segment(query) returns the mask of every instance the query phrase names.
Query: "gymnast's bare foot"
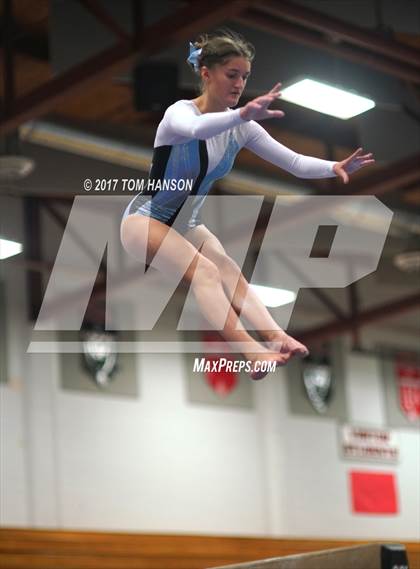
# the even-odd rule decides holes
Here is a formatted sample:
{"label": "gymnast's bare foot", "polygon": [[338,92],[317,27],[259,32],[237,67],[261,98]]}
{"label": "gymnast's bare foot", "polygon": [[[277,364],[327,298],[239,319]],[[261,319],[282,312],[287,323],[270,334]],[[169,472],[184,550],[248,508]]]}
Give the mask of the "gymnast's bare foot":
{"label": "gymnast's bare foot", "polygon": [[290,351],[284,354],[277,351],[267,351],[254,354],[247,354],[246,359],[252,363],[252,370],[250,374],[251,379],[256,380],[262,379],[271,371],[268,364],[275,361],[276,367],[286,365],[292,355]]}
{"label": "gymnast's bare foot", "polygon": [[290,357],[295,356],[303,358],[309,356],[309,351],[307,347],[283,331],[280,330],[275,332],[270,338],[268,345],[268,349],[276,351],[284,355],[289,354]]}

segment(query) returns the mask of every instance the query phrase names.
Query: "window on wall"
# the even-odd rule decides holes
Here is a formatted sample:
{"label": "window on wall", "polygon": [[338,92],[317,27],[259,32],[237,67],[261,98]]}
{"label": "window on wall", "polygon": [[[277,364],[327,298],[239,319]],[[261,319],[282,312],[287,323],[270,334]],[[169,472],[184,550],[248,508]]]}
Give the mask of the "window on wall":
{"label": "window on wall", "polygon": [[0,279],[0,383],[4,383],[7,381],[6,362],[6,313],[5,292],[5,288],[4,284]]}

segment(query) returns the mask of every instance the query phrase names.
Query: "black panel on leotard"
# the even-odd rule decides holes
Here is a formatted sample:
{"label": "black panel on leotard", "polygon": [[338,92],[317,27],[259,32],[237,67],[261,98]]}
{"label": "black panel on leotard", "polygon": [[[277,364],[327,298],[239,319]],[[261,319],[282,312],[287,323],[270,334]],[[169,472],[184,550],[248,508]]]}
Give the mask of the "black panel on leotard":
{"label": "black panel on leotard", "polygon": [[[185,200],[190,196],[197,195],[201,184],[207,173],[208,165],[208,154],[206,142],[205,140],[199,140],[199,147],[200,169],[199,173],[192,188],[190,193],[186,196]],[[182,209],[185,201],[180,205],[176,211],[168,221],[166,224],[172,226],[177,219],[177,223],[182,223],[182,220],[186,221],[192,216],[193,203],[183,209],[182,214],[179,213]]]}
{"label": "black panel on leotard", "polygon": [[[171,144],[154,148],[153,159],[149,174],[149,180],[163,180],[166,169],[172,149]],[[132,202],[128,213],[131,214],[136,212],[139,206],[139,202],[142,202],[144,196],[151,196],[152,200],[156,193],[152,190],[147,188],[138,195]]]}
{"label": "black panel on leotard", "polygon": [[[172,149],[172,145],[167,145],[154,148],[153,159],[149,174],[149,179],[153,181],[153,188],[157,180],[163,180],[165,176],[165,173]],[[153,191],[146,191],[145,194],[148,195],[156,195],[156,192],[152,190]]]}

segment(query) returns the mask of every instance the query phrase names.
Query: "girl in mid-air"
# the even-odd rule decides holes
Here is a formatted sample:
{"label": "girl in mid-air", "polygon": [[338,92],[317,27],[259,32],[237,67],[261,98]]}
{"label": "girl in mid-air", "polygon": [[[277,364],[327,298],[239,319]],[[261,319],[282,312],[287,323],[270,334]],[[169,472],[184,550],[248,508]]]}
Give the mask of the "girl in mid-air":
{"label": "girl in mid-air", "polygon": [[[203,36],[190,45],[190,54],[187,60],[201,80],[201,94],[193,100],[179,100],[168,108],[156,132],[153,160],[150,172],[150,180],[193,180],[191,190],[143,192],[133,199],[125,210],[121,228],[122,243],[128,252],[139,259],[146,244],[147,259],[151,261],[165,240],[165,246],[159,251],[160,261],[156,268],[170,277],[179,274],[181,267],[185,280],[190,284],[203,315],[213,327],[219,328],[222,317],[225,322],[220,332],[228,343],[243,345],[242,356],[252,363],[251,377],[258,380],[264,376],[256,362],[269,360],[283,366],[293,355],[303,357],[308,354],[308,349],[281,329],[246,280],[236,262],[229,257],[220,241],[200,220],[200,208],[213,183],[227,174],[231,169],[236,155],[243,146],[266,160],[300,178],[323,178],[339,176],[346,184],[351,173],[374,162],[371,154],[362,154],[361,148],[341,162],[333,162],[298,154],[276,141],[255,121],[284,117],[283,111],[269,109],[270,104],[280,96],[280,83],[275,84],[269,92],[252,100],[244,106],[232,110],[238,103],[250,74],[255,49],[243,38],[230,30]],[[241,324],[239,314],[251,322],[263,342],[256,341]],[[191,260],[185,272],[185,258]]]}

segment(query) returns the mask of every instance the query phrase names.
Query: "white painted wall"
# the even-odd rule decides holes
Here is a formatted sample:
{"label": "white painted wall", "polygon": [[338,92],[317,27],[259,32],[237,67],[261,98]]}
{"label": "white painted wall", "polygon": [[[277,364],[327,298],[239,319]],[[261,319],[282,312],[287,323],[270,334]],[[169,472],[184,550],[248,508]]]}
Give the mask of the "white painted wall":
{"label": "white painted wall", "polygon": [[58,398],[58,429],[60,444],[58,463],[60,471],[61,520],[64,527],[73,527],[165,532],[264,534],[263,487],[261,477],[255,413],[253,411],[188,405],[185,398],[182,355],[143,355],[138,357],[141,396],[138,400],[110,399],[106,397],[78,395],[61,392]]}
{"label": "white painted wall", "polygon": [[[273,536],[295,536],[361,539],[417,540],[420,533],[420,496],[418,482],[420,478],[420,434],[413,429],[398,429],[401,457],[398,465],[393,465],[359,461],[346,461],[340,458],[337,422],[331,419],[298,417],[290,415],[287,408],[286,382],[284,377],[277,377],[258,386],[259,396],[268,418],[263,425],[265,445],[269,450],[266,455],[266,477],[269,482],[269,498],[267,506],[271,523],[269,533]],[[347,362],[348,379],[347,386],[351,422],[359,425],[384,426],[384,408],[377,361],[371,358],[350,355]],[[395,472],[398,481],[400,512],[397,516],[352,515],[348,477],[349,470],[361,470]]]}
{"label": "white painted wall", "polygon": [[[42,527],[238,535],[298,536],[415,540],[419,534],[419,478],[420,434],[413,429],[398,429],[402,457],[398,465],[385,467],[362,463],[344,462],[339,455],[336,421],[324,418],[306,418],[290,415],[283,372],[255,385],[256,408],[252,410],[191,404],[187,401],[183,356],[179,355],[138,355],[139,399],[131,399],[70,392],[61,390],[57,355],[25,354],[29,332],[25,322],[24,282],[22,269],[14,268],[7,275],[10,382],[0,387],[2,422],[1,437],[1,525]],[[392,471],[397,474],[401,512],[398,516],[353,516],[351,512],[347,473],[353,467]],[[370,357],[347,355],[347,386],[350,417],[357,424],[384,425],[384,404],[377,361]],[[15,216],[19,225],[19,213],[16,209]]]}

